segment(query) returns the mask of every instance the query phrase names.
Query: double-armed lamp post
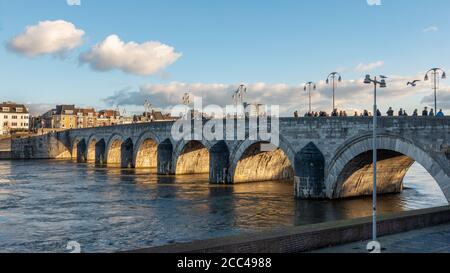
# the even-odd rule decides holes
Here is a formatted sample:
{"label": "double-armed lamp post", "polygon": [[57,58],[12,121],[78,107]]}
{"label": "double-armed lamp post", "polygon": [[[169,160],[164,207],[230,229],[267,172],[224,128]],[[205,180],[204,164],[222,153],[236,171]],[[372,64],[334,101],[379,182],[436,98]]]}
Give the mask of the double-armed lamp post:
{"label": "double-armed lamp post", "polygon": [[309,94],[309,113],[313,112],[312,111],[311,93],[311,90],[316,90],[316,84],[313,82],[309,82],[304,85],[304,89],[305,93],[307,90]]}
{"label": "double-armed lamp post", "polygon": [[326,84],[330,84],[330,80],[331,80],[332,88],[333,106],[332,112],[333,111],[336,109],[335,100],[335,96],[336,82],[336,78],[338,83],[342,81],[342,76],[337,72],[333,72],[329,74],[326,80]]}
{"label": "double-armed lamp post", "polygon": [[437,96],[438,82],[440,74],[441,73],[442,73],[441,77],[442,79],[446,79],[446,74],[444,70],[440,68],[433,68],[426,72],[425,79],[423,80],[428,81],[430,77],[430,74],[433,80],[434,100],[434,111],[435,115],[436,115],[438,111],[437,106]]}
{"label": "double-armed lamp post", "polygon": [[371,75],[366,75],[364,82],[366,84],[374,84],[374,99],[373,122],[373,224],[372,233],[373,241],[377,241],[377,117],[378,119],[377,112],[378,109],[377,104],[377,84],[382,88],[386,88],[386,82],[384,76],[380,76],[381,80],[379,82],[377,78],[371,79]]}

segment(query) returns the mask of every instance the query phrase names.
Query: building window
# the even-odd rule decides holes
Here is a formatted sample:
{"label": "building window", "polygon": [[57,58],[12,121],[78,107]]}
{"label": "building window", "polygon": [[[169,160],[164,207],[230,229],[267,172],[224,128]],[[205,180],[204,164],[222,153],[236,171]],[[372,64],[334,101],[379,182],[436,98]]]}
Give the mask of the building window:
{"label": "building window", "polygon": [[2,111],[5,112],[10,112],[10,108],[8,107],[2,107]]}
{"label": "building window", "polygon": [[8,115],[4,115],[4,119],[8,119]]}
{"label": "building window", "polygon": [[17,116],[12,116],[12,119],[17,119]]}
{"label": "building window", "polygon": [[12,124],[13,127],[16,127],[18,125],[16,124],[18,123],[14,122]]}
{"label": "building window", "polygon": [[16,112],[20,113],[23,112],[23,108],[16,108]]}

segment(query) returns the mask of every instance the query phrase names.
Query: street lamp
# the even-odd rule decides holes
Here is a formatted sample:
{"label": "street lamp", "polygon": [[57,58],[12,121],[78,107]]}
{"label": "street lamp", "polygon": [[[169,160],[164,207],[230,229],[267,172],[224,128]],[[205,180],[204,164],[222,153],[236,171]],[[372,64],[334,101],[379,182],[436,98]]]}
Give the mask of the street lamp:
{"label": "street lamp", "polygon": [[430,73],[433,78],[434,101],[434,107],[435,105],[434,112],[436,116],[437,110],[437,94],[438,84],[437,86],[439,74],[441,71],[442,73],[441,79],[446,79],[446,74],[444,70],[440,68],[431,68],[425,75],[425,79],[423,80],[428,81]]}
{"label": "street lamp", "polygon": [[307,90],[309,94],[309,113],[313,112],[312,111],[311,94],[311,89],[314,90],[316,90],[316,84],[313,82],[309,82],[304,85],[304,89],[305,93]]}
{"label": "street lamp", "polygon": [[244,97],[247,92],[247,87],[244,85],[246,84],[241,84],[235,92],[234,92],[232,97],[235,104],[235,106],[242,105],[244,102]]}
{"label": "street lamp", "polygon": [[335,93],[336,83],[336,79],[337,77],[337,81],[340,82],[342,81],[342,76],[337,72],[333,72],[329,74],[326,80],[326,84],[329,84],[331,79],[333,91],[333,107],[332,111],[334,111],[336,109],[335,104]]}
{"label": "street lamp", "polygon": [[374,99],[373,122],[373,226],[372,230],[373,236],[373,241],[377,241],[377,117],[377,110],[378,112],[377,103],[377,84],[382,88],[386,88],[386,83],[385,79],[388,78],[384,76],[380,76],[381,80],[382,81],[378,81],[376,76],[372,81],[370,74],[365,76],[364,84],[374,84]]}

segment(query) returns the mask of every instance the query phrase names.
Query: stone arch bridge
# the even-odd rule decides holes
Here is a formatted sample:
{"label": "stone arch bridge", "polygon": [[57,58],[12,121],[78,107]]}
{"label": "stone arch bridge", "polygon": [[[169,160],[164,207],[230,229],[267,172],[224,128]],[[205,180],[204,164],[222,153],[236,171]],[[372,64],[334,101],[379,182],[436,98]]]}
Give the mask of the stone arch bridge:
{"label": "stone arch bridge", "polygon": [[[109,167],[134,168],[156,168],[159,174],[180,174],[209,173],[210,183],[235,183],[295,179],[295,195],[301,198],[341,198],[372,194],[372,118],[348,117],[346,118],[281,118],[279,121],[280,145],[268,151],[261,149],[263,141],[250,139],[226,141],[185,140],[177,141],[171,137],[172,122],[149,123],[71,130],[40,136],[12,140],[12,158],[21,159],[75,159],[81,163],[89,161]],[[450,118],[418,117],[383,117],[379,119],[378,158],[378,185],[380,193],[401,192],[403,185],[403,178],[413,163],[417,162],[424,167],[437,182],[448,200],[450,200]]]}

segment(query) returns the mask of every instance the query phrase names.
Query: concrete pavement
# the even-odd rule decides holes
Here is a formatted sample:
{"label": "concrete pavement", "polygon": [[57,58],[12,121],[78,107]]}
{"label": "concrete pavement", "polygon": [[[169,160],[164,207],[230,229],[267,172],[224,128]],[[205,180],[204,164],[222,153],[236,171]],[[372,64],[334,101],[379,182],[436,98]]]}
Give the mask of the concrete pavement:
{"label": "concrete pavement", "polygon": [[[379,242],[381,243],[382,253],[450,253],[450,224],[446,224],[437,226],[391,235],[380,237]],[[312,253],[367,253],[366,247],[367,241],[362,242],[357,242],[334,247],[326,248],[314,251]]]}

